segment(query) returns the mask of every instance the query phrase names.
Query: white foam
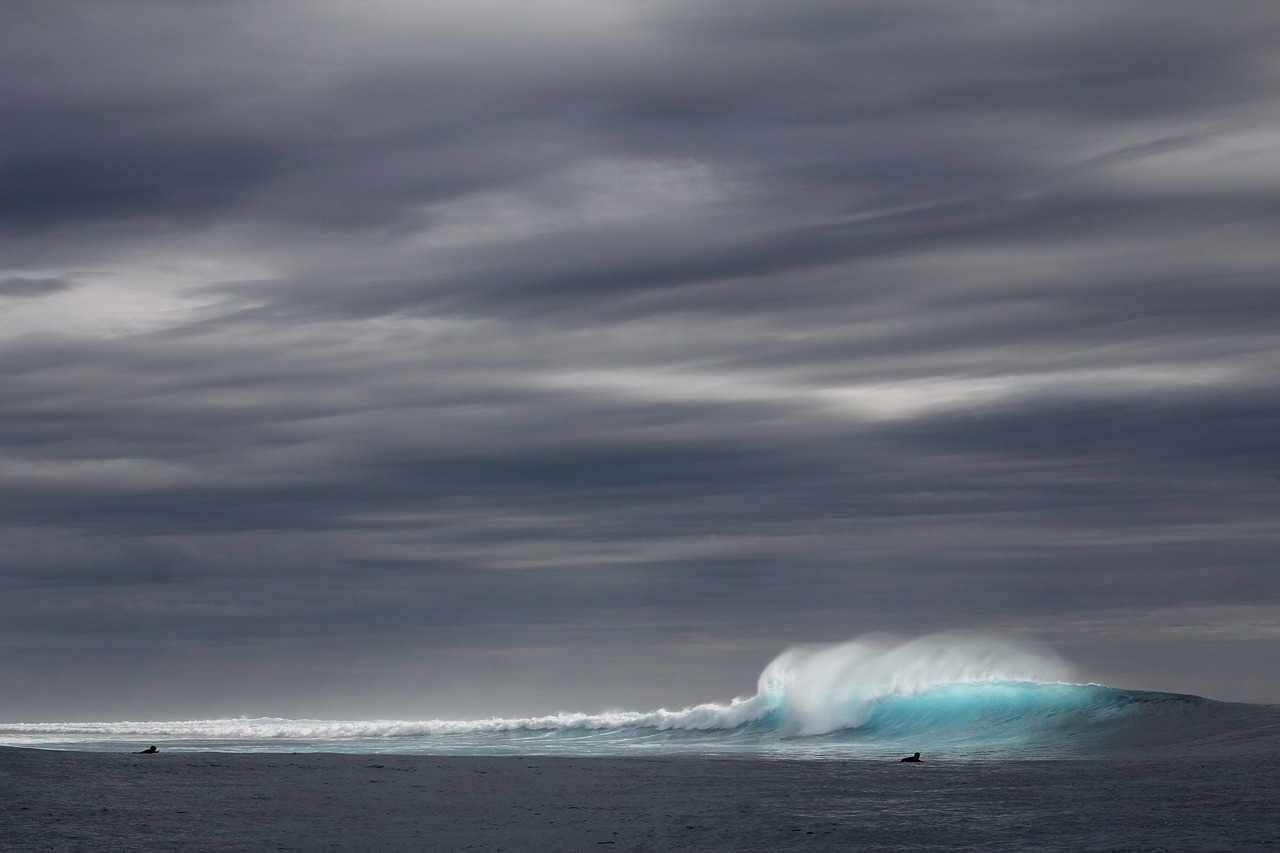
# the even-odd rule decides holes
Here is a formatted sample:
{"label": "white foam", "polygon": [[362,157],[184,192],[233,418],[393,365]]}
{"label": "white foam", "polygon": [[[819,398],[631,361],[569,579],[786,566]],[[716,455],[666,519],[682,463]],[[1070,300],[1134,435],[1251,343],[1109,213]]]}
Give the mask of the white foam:
{"label": "white foam", "polygon": [[969,633],[963,634],[934,634],[906,641],[886,635],[867,636],[842,644],[791,648],[770,663],[759,678],[758,696],[767,698],[767,704],[784,709],[780,726],[787,734],[814,735],[863,725],[875,704],[894,696],[917,695],[938,686],[1006,681],[1052,683],[1068,681],[1072,672],[1069,666],[1049,650],[1007,637]]}

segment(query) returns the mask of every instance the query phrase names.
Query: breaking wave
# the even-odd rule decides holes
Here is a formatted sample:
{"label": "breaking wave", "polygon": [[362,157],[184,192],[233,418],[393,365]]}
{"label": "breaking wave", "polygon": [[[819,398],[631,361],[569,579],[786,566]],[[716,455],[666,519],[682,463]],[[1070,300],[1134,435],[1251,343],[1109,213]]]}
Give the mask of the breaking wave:
{"label": "breaking wave", "polygon": [[448,753],[632,754],[637,752],[760,753],[844,756],[910,748],[961,755],[1014,751],[1053,755],[1113,748],[1117,743],[1145,749],[1164,744],[1222,744],[1236,737],[1264,736],[1273,742],[1280,733],[1280,713],[1274,707],[1235,705],[1175,694],[1132,691],[1071,682],[1071,668],[1050,651],[1000,638],[976,635],[935,635],[905,642],[871,636],[845,644],[789,649],[764,668],[754,696],[674,710],[564,713],[543,716],[470,720],[393,720],[349,721],[255,718],[154,722],[45,723],[0,724],[0,744],[108,749],[145,740],[188,750]]}

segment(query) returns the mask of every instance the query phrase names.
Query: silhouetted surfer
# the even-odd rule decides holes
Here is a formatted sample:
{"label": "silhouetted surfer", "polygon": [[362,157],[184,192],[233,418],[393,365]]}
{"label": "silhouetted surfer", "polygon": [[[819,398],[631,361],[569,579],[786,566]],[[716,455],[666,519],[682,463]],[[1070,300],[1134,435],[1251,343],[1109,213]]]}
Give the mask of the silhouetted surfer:
{"label": "silhouetted surfer", "polygon": [[138,752],[137,754],[153,754],[158,753],[158,748],[153,745],[148,748],[144,750]]}
{"label": "silhouetted surfer", "polygon": [[920,752],[916,752],[911,756],[900,759],[901,762],[912,762],[916,763],[920,762]]}

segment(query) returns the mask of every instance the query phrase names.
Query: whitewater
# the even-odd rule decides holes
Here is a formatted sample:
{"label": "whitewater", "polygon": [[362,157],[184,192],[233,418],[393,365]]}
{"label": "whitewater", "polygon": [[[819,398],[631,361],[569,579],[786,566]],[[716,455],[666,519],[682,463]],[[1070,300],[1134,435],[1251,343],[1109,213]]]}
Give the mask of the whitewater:
{"label": "whitewater", "polygon": [[756,694],[723,703],[706,703],[678,710],[570,712],[531,717],[466,720],[338,720],[247,718],[178,721],[0,722],[0,745],[115,752],[146,742],[166,750],[228,752],[308,752],[401,754],[614,756],[678,754],[711,756],[754,755],[811,759],[873,757],[921,751],[933,761],[1169,754],[1224,755],[1242,751],[1261,756],[1280,756],[1280,707],[1227,703],[1193,696],[1077,683],[1072,667],[1049,650],[1018,640],[990,635],[948,634],[905,640],[875,635],[840,644],[792,648],[775,659],[760,674]]}

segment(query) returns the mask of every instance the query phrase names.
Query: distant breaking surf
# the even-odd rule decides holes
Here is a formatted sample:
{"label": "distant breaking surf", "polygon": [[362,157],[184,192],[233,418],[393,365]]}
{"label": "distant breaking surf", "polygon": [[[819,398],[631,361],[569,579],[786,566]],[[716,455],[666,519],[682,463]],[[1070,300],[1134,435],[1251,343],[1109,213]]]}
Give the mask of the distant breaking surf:
{"label": "distant breaking surf", "polygon": [[[437,753],[623,754],[663,752],[849,755],[895,749],[944,750],[953,755],[1035,751],[1058,755],[1118,743],[1148,746],[1211,739],[1215,733],[1260,726],[1276,734],[1275,708],[1230,705],[1178,694],[1131,691],[1071,682],[1072,669],[1049,650],[990,635],[944,634],[903,641],[877,635],[835,645],[792,648],[764,668],[755,696],[673,710],[558,713],[546,716],[468,720],[354,721],[258,718],[156,722],[39,723],[0,724],[0,743],[106,750],[144,740],[165,744],[168,749],[227,751],[303,751]],[[1261,708],[1262,718],[1239,719],[1241,709]]]}

